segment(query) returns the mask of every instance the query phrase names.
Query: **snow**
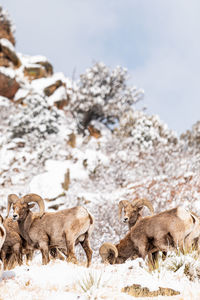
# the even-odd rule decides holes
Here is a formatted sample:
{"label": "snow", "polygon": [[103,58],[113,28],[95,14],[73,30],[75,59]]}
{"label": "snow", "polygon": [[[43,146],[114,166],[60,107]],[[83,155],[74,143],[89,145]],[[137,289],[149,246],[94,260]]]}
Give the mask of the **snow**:
{"label": "snow", "polygon": [[4,38],[3,38],[1,39],[0,40],[0,45],[1,45],[8,48],[13,52],[15,52],[15,49],[12,43],[8,40]]}
{"label": "snow", "polygon": [[77,176],[83,180],[88,178],[87,174],[81,166],[81,165],[77,164],[73,164],[69,161],[56,161],[48,160],[50,161],[46,161],[46,164],[45,169],[48,171],[46,172],[38,175],[34,177],[32,181],[30,183],[30,192],[33,192],[38,194],[45,198],[53,198],[63,193],[64,191],[62,185],[62,184],[64,180],[64,176],[68,169],[70,172],[70,177],[72,180],[77,178]]}
{"label": "snow", "polygon": [[2,67],[0,67],[0,73],[2,73],[6,76],[10,77],[11,79],[15,78],[16,74],[14,70],[10,68]]}
{"label": "snow", "polygon": [[18,55],[24,66],[30,65],[34,65],[38,66],[37,63],[40,62],[46,62],[47,60],[47,58],[45,56],[39,55],[32,56],[28,55],[23,55],[25,54],[18,53]]}
{"label": "snow", "polygon": [[14,101],[16,101],[20,99],[21,98],[25,98],[28,94],[29,92],[30,91],[22,88],[19,88],[14,97]]}
{"label": "snow", "polygon": [[[58,260],[52,261],[47,265],[41,265],[40,259],[40,255],[37,254],[29,266],[24,265],[20,267],[16,267],[11,271],[4,271],[2,277],[0,284],[1,296],[3,300],[12,299],[53,299],[54,296],[58,299],[133,299],[133,297],[121,292],[121,288],[135,284],[139,284],[144,287],[148,287],[151,291],[156,290],[160,287],[167,287],[181,292],[181,297],[176,299],[198,299],[194,297],[200,296],[200,287],[198,282],[191,282],[188,278],[183,276],[183,268],[176,273],[162,269],[152,273],[144,268],[144,263],[140,258],[133,261],[129,261],[122,265],[110,266],[98,263],[93,263],[89,269],[85,268],[82,264],[76,265]],[[93,279],[93,283],[89,285],[89,279],[91,275]],[[189,294],[190,298],[186,298]]]}
{"label": "snow", "polygon": [[42,90],[47,87],[53,84],[58,80],[60,80],[64,82],[66,81],[66,79],[63,73],[61,72],[56,72],[58,73],[54,73],[51,77],[45,78],[36,79],[31,82],[31,87],[36,90],[38,90],[36,91]]}
{"label": "snow", "polygon": [[[118,202],[123,199],[130,200],[140,197],[151,201],[156,212],[180,205],[199,213],[200,187],[199,122],[180,139],[157,115],[148,115],[142,111],[135,110],[133,106],[143,94],[143,90],[126,86],[127,70],[120,67],[111,70],[102,63],[97,63],[82,74],[79,81],[74,82],[62,73],[55,73],[51,76],[30,81],[24,76],[24,68],[28,66],[40,66],[36,63],[49,61],[43,56],[31,56],[17,53],[22,63],[18,69],[0,67],[0,71],[20,82],[20,88],[15,96],[14,101],[24,98],[23,105],[17,105],[4,97],[0,97],[0,207],[2,215],[6,216],[7,196],[12,193],[22,196],[28,193],[36,193],[44,198],[47,212],[83,204],[95,218],[95,228],[91,240],[93,255],[92,266],[87,269],[82,261],[86,259],[78,246],[76,250],[79,261],[78,265],[56,260],[45,266],[41,265],[41,254],[36,252],[34,259],[29,266],[23,265],[2,273],[0,284],[0,299],[134,299],[120,290],[127,285],[139,284],[152,290],[158,289],[159,286],[172,288],[182,293],[174,299],[200,299],[200,267],[194,253],[186,255],[170,254],[165,261],[159,261],[159,268],[150,273],[146,262],[140,259],[130,260],[121,265],[105,265],[100,262],[99,246],[106,241],[116,243],[124,236],[128,229],[118,218]],[[94,110],[90,123],[100,134],[99,138],[92,137],[87,129],[83,127],[84,113]],[[50,97],[44,96],[44,89],[57,81],[61,80],[63,84]],[[57,109],[54,103],[67,98],[70,102],[62,111]],[[89,281],[90,275],[95,280],[85,293],[81,286]],[[63,183],[67,171],[70,179],[68,190],[64,190]],[[12,47],[7,41],[1,39],[0,43]],[[69,142],[74,134],[74,144]],[[170,270],[178,266],[182,266],[176,270]],[[184,271],[186,266],[189,274]]]}
{"label": "snow", "polygon": [[57,102],[61,100],[65,100],[67,97],[66,90],[64,86],[60,86],[62,87],[57,88],[55,92],[50,96],[48,98],[48,102],[51,107],[55,102]]}
{"label": "snow", "polygon": [[0,96],[0,106],[10,107],[9,106],[9,104],[10,100],[8,98]]}

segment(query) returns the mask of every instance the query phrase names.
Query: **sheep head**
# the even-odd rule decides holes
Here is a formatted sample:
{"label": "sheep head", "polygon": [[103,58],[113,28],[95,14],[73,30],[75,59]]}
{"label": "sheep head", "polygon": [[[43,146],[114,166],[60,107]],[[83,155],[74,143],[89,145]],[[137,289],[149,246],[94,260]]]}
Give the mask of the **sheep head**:
{"label": "sheep head", "polygon": [[115,245],[111,243],[105,243],[100,247],[99,252],[99,253],[102,259],[102,262],[105,263],[107,262],[111,264],[115,264],[116,262],[116,260],[118,256],[118,251]]}
{"label": "sheep head", "polygon": [[38,204],[39,208],[39,217],[43,217],[41,216],[43,215],[45,210],[44,203],[43,199],[38,195],[36,194],[28,194],[21,198],[14,194],[10,194],[8,197],[8,202],[7,217],[9,214],[11,206],[13,206],[13,220],[21,220],[25,218],[30,208],[32,208],[35,204],[30,202],[34,202]]}
{"label": "sheep head", "polygon": [[130,223],[131,221],[131,226],[133,226],[137,221],[140,216],[141,218],[140,212],[145,205],[153,215],[154,211],[152,204],[146,199],[137,199],[131,202],[126,200],[124,200],[120,201],[118,206],[119,218],[121,218],[122,212],[123,209],[124,211],[124,215],[123,222],[126,223]]}
{"label": "sheep head", "polygon": [[129,218],[133,209],[132,204],[127,200],[121,200],[118,205],[118,211],[119,219],[121,219],[122,214],[122,210],[124,210],[124,217],[123,222],[126,223],[129,221]]}

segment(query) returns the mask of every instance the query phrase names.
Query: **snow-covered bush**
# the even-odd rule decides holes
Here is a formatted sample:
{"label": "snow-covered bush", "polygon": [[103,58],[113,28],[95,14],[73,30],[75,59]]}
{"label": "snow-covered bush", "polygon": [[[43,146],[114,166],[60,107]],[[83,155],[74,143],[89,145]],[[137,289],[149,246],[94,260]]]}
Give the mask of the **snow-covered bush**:
{"label": "snow-covered bush", "polygon": [[10,130],[12,134],[12,138],[21,138],[27,136],[32,140],[34,136],[36,140],[45,139],[49,135],[54,133],[58,133],[59,115],[58,110],[54,107],[49,107],[47,102],[45,98],[37,94],[33,94],[28,96],[24,101],[24,104],[18,114],[10,117]]}
{"label": "snow-covered bush", "polygon": [[190,148],[190,149],[197,150],[199,151],[200,145],[200,120],[193,125],[191,130],[187,130],[186,133],[183,133],[180,138],[184,141],[186,146]]}
{"label": "snow-covered bush", "polygon": [[169,130],[167,125],[161,121],[157,115],[147,115],[142,111],[134,110],[136,111],[130,110],[126,112],[121,116],[120,121],[120,126],[116,129],[117,135],[126,137],[132,137],[131,143],[140,147],[147,148],[154,146],[154,147],[159,144],[164,145],[171,144],[177,144],[178,140],[175,133],[171,130]]}
{"label": "snow-covered bush", "polygon": [[80,80],[77,83],[77,88],[69,104],[72,111],[78,115],[79,121],[79,126],[84,130],[90,122],[92,120],[97,119],[107,124],[107,125],[112,124],[119,120],[122,113],[130,109],[130,106],[140,100],[143,95],[143,91],[138,89],[135,87],[128,87],[127,82],[128,77],[126,69],[119,66],[112,70],[108,68],[105,64],[100,62],[101,63],[95,63],[91,68],[87,69],[85,73],[80,76]]}
{"label": "snow-covered bush", "polygon": [[189,280],[194,281],[198,279],[199,281],[200,277],[200,269],[199,256],[197,252],[197,251],[190,252],[183,254],[181,252],[179,253],[173,251],[168,253],[164,260],[163,260],[161,252],[158,258],[153,267],[150,263],[148,267],[144,267],[147,268],[149,272],[156,273],[161,273],[167,270],[178,274],[179,272],[179,275],[188,277]]}

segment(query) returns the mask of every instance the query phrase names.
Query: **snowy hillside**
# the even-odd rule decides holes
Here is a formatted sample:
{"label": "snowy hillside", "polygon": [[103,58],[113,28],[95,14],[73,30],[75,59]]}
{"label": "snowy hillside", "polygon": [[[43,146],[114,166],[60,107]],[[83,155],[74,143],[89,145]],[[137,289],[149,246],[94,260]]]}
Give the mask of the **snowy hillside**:
{"label": "snowy hillside", "polygon": [[[36,193],[45,200],[46,211],[54,211],[78,205],[84,205],[95,218],[95,227],[91,242],[93,257],[92,265],[89,269],[85,268],[85,257],[77,245],[77,254],[81,264],[77,265],[57,260],[51,262],[47,266],[42,265],[40,253],[36,252],[30,265],[17,266],[13,269],[3,271],[0,283],[0,299],[132,299],[134,298],[121,290],[127,286],[138,284],[151,290],[157,290],[161,287],[181,292],[172,299],[200,299],[200,265],[195,253],[177,256],[172,252],[164,262],[160,259],[158,268],[154,272],[149,271],[146,263],[140,259],[130,260],[121,265],[109,266],[102,264],[98,252],[100,246],[106,241],[116,243],[124,236],[128,229],[118,218],[118,202],[123,199],[132,200],[138,198],[146,198],[151,201],[156,212],[174,207],[180,204],[198,214],[200,207],[200,161],[198,137],[199,133],[198,124],[180,138],[161,121],[158,116],[148,115],[143,111],[136,110],[135,104],[142,99],[144,93],[141,89],[127,86],[127,71],[119,66],[112,70],[102,63],[96,63],[90,68],[75,82],[61,73],[53,73],[53,67],[45,56],[32,56],[16,53],[13,38],[13,28],[11,23],[10,30],[0,32],[0,82],[4,83],[0,90],[0,213],[6,217],[7,196],[12,193],[22,196],[28,193]],[[9,16],[1,10],[0,22]],[[12,85],[9,89],[5,88],[8,83]],[[144,216],[149,212],[144,209]]]}

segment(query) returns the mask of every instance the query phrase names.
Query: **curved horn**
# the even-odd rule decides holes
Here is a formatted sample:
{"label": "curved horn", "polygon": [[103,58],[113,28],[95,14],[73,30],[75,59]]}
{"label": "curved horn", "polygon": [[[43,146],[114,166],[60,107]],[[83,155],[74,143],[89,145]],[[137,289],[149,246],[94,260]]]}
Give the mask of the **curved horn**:
{"label": "curved horn", "polygon": [[43,213],[44,215],[45,209],[44,202],[42,198],[39,195],[35,194],[29,194],[25,195],[24,197],[22,197],[20,201],[22,201],[24,203],[36,202],[38,204],[40,212],[39,211],[39,216],[42,217]]}
{"label": "curved horn", "polygon": [[118,204],[118,213],[119,221],[121,219],[122,211],[123,208],[130,204],[131,203],[127,200],[121,200]]}
{"label": "curved horn", "polygon": [[144,198],[145,199],[137,199],[133,201],[132,200],[132,205],[137,206],[135,207],[145,206],[149,209],[152,214],[154,214],[154,209],[150,201]]}
{"label": "curved horn", "polygon": [[99,251],[100,257],[101,255],[102,260],[104,263],[108,261],[110,264],[114,264],[116,259],[118,256],[118,251],[115,245],[111,243],[105,243],[100,247]]}
{"label": "curved horn", "polygon": [[6,219],[8,217],[10,210],[12,204],[17,202],[19,199],[19,197],[15,194],[10,194],[8,195],[7,204],[7,214]]}
{"label": "curved horn", "polygon": [[0,224],[3,224],[3,218],[0,214]]}

